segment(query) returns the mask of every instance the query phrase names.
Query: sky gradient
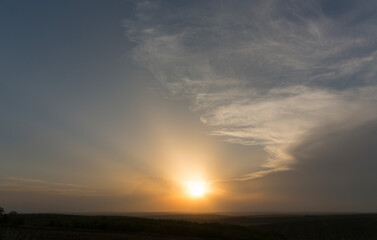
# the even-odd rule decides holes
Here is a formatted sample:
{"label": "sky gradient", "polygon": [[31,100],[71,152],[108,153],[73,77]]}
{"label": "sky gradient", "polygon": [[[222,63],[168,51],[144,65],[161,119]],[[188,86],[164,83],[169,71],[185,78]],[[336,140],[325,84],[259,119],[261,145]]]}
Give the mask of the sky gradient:
{"label": "sky gradient", "polygon": [[[377,27],[377,3],[373,1],[175,1],[7,1],[0,2],[0,64],[0,179],[0,206],[22,212],[120,212],[139,211],[220,212],[327,211],[366,212],[377,211],[377,160]],[[211,188],[204,198],[193,199],[186,195],[184,184],[192,180],[206,181]]]}

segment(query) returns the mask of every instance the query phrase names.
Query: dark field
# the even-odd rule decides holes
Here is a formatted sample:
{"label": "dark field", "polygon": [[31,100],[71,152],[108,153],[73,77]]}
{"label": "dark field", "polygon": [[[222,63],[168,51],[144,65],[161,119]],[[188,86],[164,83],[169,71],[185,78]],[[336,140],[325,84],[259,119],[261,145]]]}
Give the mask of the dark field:
{"label": "dark field", "polygon": [[267,215],[233,216],[210,214],[178,214],[144,215],[144,217],[112,216],[90,216],[47,214],[17,214],[1,221],[0,240],[16,239],[20,240],[49,239],[86,239],[90,240],[99,239],[129,239],[133,240],[146,239],[193,239],[250,239],[261,240],[265,239],[320,240],[377,240],[377,214],[329,215]]}
{"label": "dark field", "polygon": [[299,240],[377,240],[377,214],[373,214],[327,215],[263,215],[241,216],[211,215],[177,215],[163,216],[158,216],[161,218],[167,218],[182,219],[201,222],[218,222],[238,225],[250,227],[257,230],[270,231],[283,235],[286,239]]}
{"label": "dark field", "polygon": [[222,223],[202,223],[170,219],[155,219],[121,216],[88,216],[70,215],[48,214],[16,214],[7,217],[6,221],[3,221],[2,227],[1,240],[10,239],[80,239],[236,239],[250,239],[261,240],[268,239],[275,240],[286,239],[278,234],[267,231],[256,230],[249,227]]}

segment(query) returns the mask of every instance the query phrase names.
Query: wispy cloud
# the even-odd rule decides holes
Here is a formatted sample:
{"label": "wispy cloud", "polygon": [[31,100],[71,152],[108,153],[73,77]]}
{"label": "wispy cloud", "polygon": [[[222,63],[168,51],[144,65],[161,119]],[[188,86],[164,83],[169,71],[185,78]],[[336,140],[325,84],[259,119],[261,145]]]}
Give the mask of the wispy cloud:
{"label": "wispy cloud", "polygon": [[240,177],[239,181],[263,176],[271,172],[289,169],[296,160],[289,151],[298,144],[311,132],[322,127],[346,128],[358,126],[366,122],[377,118],[376,56],[377,50],[377,31],[373,23],[374,19],[360,21],[364,8],[353,8],[342,14],[348,16],[348,25],[344,26],[344,18],[331,16],[318,1],[307,1],[303,3],[299,1],[272,1],[234,2],[206,2],[199,6],[167,6],[163,2],[159,4],[146,1],[136,5],[139,13],[137,20],[125,22],[128,36],[137,43],[134,53],[135,59],[153,73],[158,81],[172,94],[185,94],[191,97],[193,110],[201,113],[201,121],[212,129],[212,134],[224,137],[227,141],[248,145],[262,145],[270,156],[263,165],[265,170]]}
{"label": "wispy cloud", "polygon": [[35,191],[50,192],[62,194],[91,194],[96,192],[94,190],[82,185],[73,184],[56,182],[43,180],[39,179],[35,179],[15,177],[6,177],[0,184],[0,190],[25,191]]}

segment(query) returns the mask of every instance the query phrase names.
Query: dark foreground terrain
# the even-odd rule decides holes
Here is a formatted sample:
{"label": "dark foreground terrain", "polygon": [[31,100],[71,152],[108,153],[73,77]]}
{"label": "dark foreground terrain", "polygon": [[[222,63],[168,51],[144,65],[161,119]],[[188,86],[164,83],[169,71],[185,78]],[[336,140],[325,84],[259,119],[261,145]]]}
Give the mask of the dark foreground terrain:
{"label": "dark foreground terrain", "polygon": [[6,221],[3,221],[2,228],[0,234],[0,239],[5,240],[16,239],[20,240],[29,239],[36,239],[40,240],[49,239],[69,239],[73,240],[78,239],[105,239],[173,239],[240,239],[265,240],[269,239],[274,240],[286,239],[282,236],[267,230],[257,230],[246,226],[242,226],[224,223],[202,223],[170,219],[153,219],[136,217],[118,216],[88,216],[70,215],[48,214],[14,214],[7,217]]}
{"label": "dark foreground terrain", "polygon": [[262,215],[240,216],[214,215],[215,214],[201,215],[192,215],[176,214],[174,215],[168,215],[152,216],[155,218],[169,218],[178,219],[201,222],[215,222],[231,224],[250,227],[254,229],[278,233],[291,240],[377,240],[377,214],[356,214],[316,215]]}
{"label": "dark foreground terrain", "polygon": [[329,215],[267,215],[233,216],[210,214],[178,214],[146,215],[142,217],[114,216],[90,216],[47,214],[16,214],[2,221],[0,229],[0,240],[35,240],[56,239],[87,240],[108,239],[115,240],[128,239],[132,240],[187,239],[224,239],[277,240],[281,239],[304,240],[377,240],[377,214]]}

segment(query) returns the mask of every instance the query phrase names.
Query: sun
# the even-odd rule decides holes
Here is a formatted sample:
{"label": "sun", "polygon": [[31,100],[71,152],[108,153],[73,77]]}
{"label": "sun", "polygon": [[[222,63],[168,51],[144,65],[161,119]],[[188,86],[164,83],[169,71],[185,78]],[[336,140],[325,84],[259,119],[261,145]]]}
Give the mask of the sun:
{"label": "sun", "polygon": [[208,191],[208,183],[207,183],[203,181],[188,181],[187,184],[187,193],[192,197],[196,198],[203,197]]}

